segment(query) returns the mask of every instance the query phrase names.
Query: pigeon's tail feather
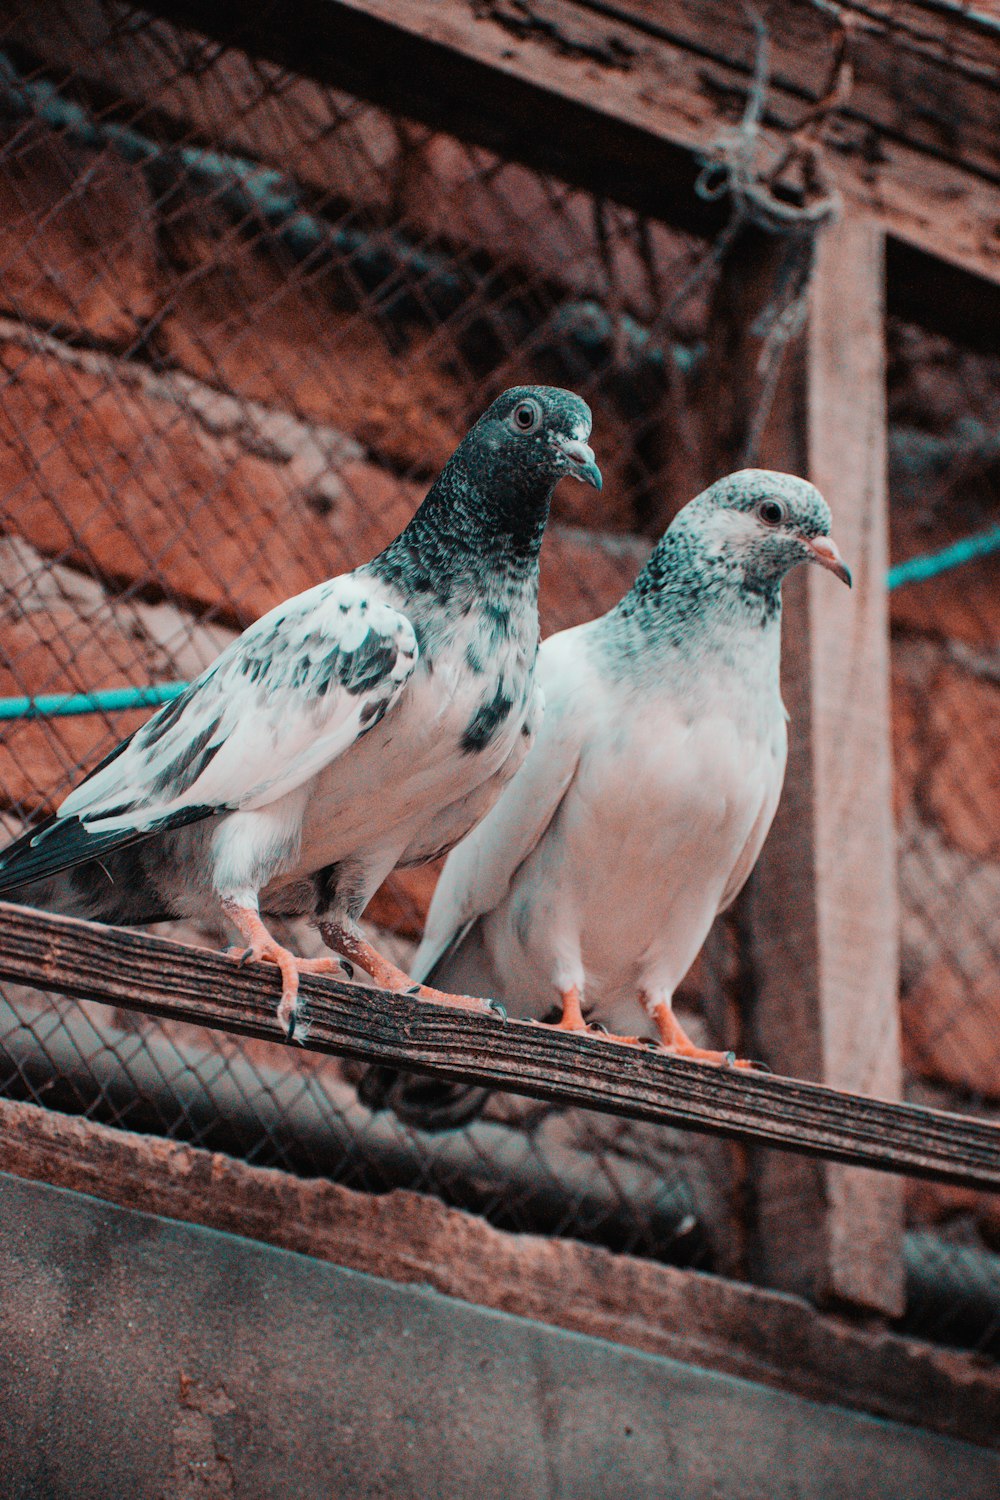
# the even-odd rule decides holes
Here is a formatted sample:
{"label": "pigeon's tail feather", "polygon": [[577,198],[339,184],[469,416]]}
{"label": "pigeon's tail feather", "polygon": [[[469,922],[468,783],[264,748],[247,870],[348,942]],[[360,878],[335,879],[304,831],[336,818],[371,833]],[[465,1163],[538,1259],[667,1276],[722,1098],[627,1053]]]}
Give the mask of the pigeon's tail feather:
{"label": "pigeon's tail feather", "polygon": [[168,829],[177,828],[212,815],[217,810],[210,807],[185,808],[147,829],[120,829],[102,834],[91,832],[79,818],[54,816],[23,834],[0,857],[0,896],[4,896],[76,866],[96,860]]}
{"label": "pigeon's tail feather", "polygon": [[175,907],[169,894],[158,888],[156,876],[160,863],[157,857],[160,842],[154,837],[106,853],[101,856],[16,888],[11,898],[28,907],[118,926],[130,926],[172,919],[181,914]]}
{"label": "pigeon's tail feather", "polygon": [[[373,1111],[390,1110],[407,1125],[431,1133],[464,1128],[479,1117],[492,1091],[478,1086],[454,1083],[377,1064],[366,1070],[357,1088],[360,1101]],[[450,945],[426,974],[413,974],[420,981],[450,992],[498,998],[498,989],[492,969],[482,943],[478,924],[472,924]]]}

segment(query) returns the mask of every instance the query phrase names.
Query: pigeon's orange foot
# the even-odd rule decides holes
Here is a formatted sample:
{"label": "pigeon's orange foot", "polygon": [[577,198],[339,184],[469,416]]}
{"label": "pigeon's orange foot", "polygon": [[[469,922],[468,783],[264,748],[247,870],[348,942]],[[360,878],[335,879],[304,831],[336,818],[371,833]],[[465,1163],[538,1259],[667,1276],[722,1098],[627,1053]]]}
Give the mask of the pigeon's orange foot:
{"label": "pigeon's orange foot", "polygon": [[556,1022],[540,1021],[536,1023],[552,1030],[562,1030],[595,1036],[607,1041],[637,1046],[641,1040],[637,1037],[622,1036],[608,1032],[606,1028],[596,1023],[588,1023],[583,1016],[581,999],[578,987],[574,985],[561,992],[562,1012],[560,1020]]}
{"label": "pigeon's orange foot", "polygon": [[600,1037],[602,1041],[617,1041],[631,1047],[639,1046],[640,1037],[619,1037],[604,1026],[600,1026],[597,1022],[587,1022],[583,1017],[583,1006],[576,984],[571,984],[570,989],[559,992],[559,998],[562,1002],[562,1015],[557,1022],[537,1022],[537,1026],[543,1026],[549,1031],[567,1031],[580,1032],[587,1037]]}
{"label": "pigeon's orange foot", "polygon": [[635,1046],[643,1045],[650,1039],[633,1036],[627,1036],[609,1032],[606,1027],[598,1023],[585,1023],[579,1026],[566,1024],[563,1020],[557,1022],[543,1021],[534,1021],[537,1025],[549,1030],[567,1031],[579,1034],[584,1034],[602,1041]]}
{"label": "pigeon's orange foot", "polygon": [[338,925],[321,922],[319,930],[324,942],[334,951],[363,970],[379,987],[392,992],[410,994],[432,1003],[465,1009],[481,1013],[497,1012],[506,1020],[506,1012],[496,1002],[475,997],[448,993],[416,982],[396,965],[382,955],[358,934]]}
{"label": "pigeon's orange foot", "polygon": [[658,1030],[661,1047],[672,1055],[740,1069],[752,1069],[754,1064],[747,1060],[737,1059],[733,1053],[698,1047],[686,1034],[667,1003],[662,1002],[649,1009]]}
{"label": "pigeon's orange foot", "polygon": [[648,1045],[651,1040],[647,1037],[642,1037],[617,1034],[609,1031],[602,1025],[598,1023],[591,1023],[588,1027],[588,1033],[602,1040],[632,1046],[641,1046]]}
{"label": "pigeon's orange foot", "polygon": [[406,992],[430,1003],[469,1010],[478,1013],[495,1013],[504,1021],[507,1017],[506,1009],[498,1002],[494,1000],[445,992],[423,984],[416,984],[411,981]]}
{"label": "pigeon's orange foot", "polygon": [[249,909],[226,902],[225,910],[249,946],[241,950],[230,950],[238,963],[242,965],[249,960],[274,963],[279,969],[283,984],[282,994],[277,1010],[277,1016],[289,1039],[293,1039],[298,1015],[299,977],[305,973],[327,973],[340,967],[335,959],[322,958],[308,959],[299,957],[278,943],[269,932],[258,914]]}

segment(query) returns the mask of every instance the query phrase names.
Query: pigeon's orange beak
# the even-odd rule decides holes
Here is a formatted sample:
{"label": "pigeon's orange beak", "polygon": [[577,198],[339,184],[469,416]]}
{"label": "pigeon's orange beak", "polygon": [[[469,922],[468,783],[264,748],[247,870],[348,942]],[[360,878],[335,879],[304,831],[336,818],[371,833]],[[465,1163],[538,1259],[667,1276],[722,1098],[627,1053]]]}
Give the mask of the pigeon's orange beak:
{"label": "pigeon's orange beak", "polygon": [[849,587],[852,587],[852,577],[850,569],[844,561],[837,545],[830,536],[818,536],[813,538],[801,537],[811,554],[810,561],[814,561],[832,573]]}

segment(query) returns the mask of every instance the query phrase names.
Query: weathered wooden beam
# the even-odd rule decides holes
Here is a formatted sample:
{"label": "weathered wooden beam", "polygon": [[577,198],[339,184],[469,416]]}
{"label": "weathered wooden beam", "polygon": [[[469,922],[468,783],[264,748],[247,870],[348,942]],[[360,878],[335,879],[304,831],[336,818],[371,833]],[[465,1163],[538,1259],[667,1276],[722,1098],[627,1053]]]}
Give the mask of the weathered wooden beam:
{"label": "weathered wooden beam", "polygon": [[[902,1075],[899,1009],[899,919],[891,730],[888,598],[888,496],[883,237],[873,223],[848,218],[824,230],[817,244],[807,337],[808,473],[831,503],[838,538],[855,571],[853,592],[824,588],[815,573],[806,575],[808,618],[799,637],[798,691],[810,694],[815,875],[818,900],[818,949],[824,1070],[820,1077],[834,1086],[890,1099],[901,1097]],[[855,1301],[891,1312],[901,1310],[905,1299],[903,1253],[903,1182],[834,1167],[826,1173],[828,1252],[825,1289],[829,1298]]]}
{"label": "weathered wooden beam", "polygon": [[[800,570],[785,586],[783,692],[790,714],[788,766],[782,803],[742,907],[750,1048],[777,1071],[891,1099],[900,1097],[895,837],[892,818],[888,683],[886,438],[882,235],[872,223],[848,218],[822,231],[815,247],[752,234],[734,245],[723,267],[713,312],[706,437],[716,472],[746,460],[810,475],[832,504],[835,534],[855,573],[851,594],[814,570]],[[755,1271],[769,1284],[897,1314],[903,1298],[901,1183],[765,1151],[751,1165]],[[790,255],[813,276],[806,332],[790,349],[770,413],[762,410],[761,332],[788,277]]]}
{"label": "weathered wooden beam", "polygon": [[[303,0],[292,28],[281,5],[243,7],[232,0],[157,0],[156,12],[327,82],[683,227],[712,233],[726,210],[706,203],[693,192],[701,157],[717,144],[721,127],[738,123],[751,86],[755,45],[745,9],[730,0],[662,6],[650,0],[363,0]],[[898,239],[989,279],[1000,280],[1000,28],[994,19],[966,9],[917,0],[904,7],[843,4],[853,35],[854,83],[823,157],[829,184]],[[777,0],[766,8],[773,63],[771,86],[758,138],[763,158],[773,163],[826,87],[838,35],[833,19],[793,0]],[[933,269],[928,266],[922,304],[935,305]]]}
{"label": "weathered wooden beam", "polygon": [[[924,0],[839,0],[836,8],[791,0],[769,0],[755,8],[767,27],[771,82],[775,93],[816,103],[830,87],[831,62],[845,30],[849,34],[846,58],[852,75],[849,90],[837,110],[842,120],[837,147],[860,125],[996,180],[1000,175],[1000,20],[972,7]],[[749,73],[757,41],[752,8],[733,0],[603,0],[599,6],[580,0],[578,9],[595,10],[745,74]],[[502,0],[487,7],[496,14],[507,9]]]}
{"label": "weathered wooden beam", "polygon": [[[435,0],[430,20],[427,0],[303,0],[293,29],[270,6],[238,7],[225,0],[157,0],[157,14],[293,69],[305,79],[327,82],[683,228],[714,235],[725,221],[729,206],[696,195],[700,158],[746,103],[755,42],[742,6],[632,0],[597,7],[564,0],[558,16],[552,6],[469,5],[466,0]],[[855,19],[855,88],[828,132],[827,171],[840,193],[883,225],[888,236],[888,309],[976,347],[991,347],[1000,307],[1000,193],[994,161],[1000,140],[995,95],[999,23],[961,7],[924,4],[913,7],[844,7]],[[33,69],[47,69],[65,91],[84,93],[109,119],[143,120],[158,137],[194,139],[267,160],[325,192],[336,174],[315,138],[272,129],[258,111],[222,108],[231,84],[242,97],[253,69],[235,50],[219,75],[177,70],[175,53],[195,37],[172,39],[160,23],[137,29],[112,0],[78,0],[70,16],[55,7],[26,7],[3,24],[3,43]],[[760,136],[772,159],[821,91],[834,44],[830,17],[819,9],[783,0],[769,8],[773,87]],[[315,98],[297,101],[303,120],[313,117]]]}
{"label": "weathered wooden beam", "polygon": [[[805,1154],[1000,1191],[1000,1128],[973,1119],[841,1093],[796,1080],[696,1064],[641,1047],[630,1047],[429,1004],[412,998],[308,976],[301,987],[309,1008],[302,1043],[312,1050],[388,1063],[624,1116],[761,1141]],[[149,936],[0,903],[0,977],[65,994],[272,1041],[283,1040],[275,1011],[281,981],[269,968],[240,968],[228,957]]]}

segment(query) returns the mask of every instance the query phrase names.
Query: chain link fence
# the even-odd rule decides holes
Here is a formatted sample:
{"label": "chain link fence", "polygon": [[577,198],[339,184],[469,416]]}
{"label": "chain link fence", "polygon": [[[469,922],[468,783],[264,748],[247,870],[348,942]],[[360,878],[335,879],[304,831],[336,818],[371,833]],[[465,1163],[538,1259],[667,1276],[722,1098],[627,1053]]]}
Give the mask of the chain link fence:
{"label": "chain link fence", "polygon": [[[240,629],[280,599],[367,559],[398,531],[467,427],[501,388],[528,380],[568,385],[590,401],[605,495],[559,492],[543,555],[542,625],[546,634],[604,611],[623,593],[674,509],[700,487],[695,399],[716,248],[350,96],[108,0],[35,4],[5,6],[0,31],[0,561],[3,620],[0,699],[186,681]],[[434,1192],[507,1228],[586,1237],[614,1248],[734,1275],[745,1271],[744,1158],[740,1148],[711,1139],[496,1094],[471,1128],[430,1139],[359,1102],[353,1065],[4,985],[0,994],[0,1092],[374,1192],[402,1185]],[[906,1057],[912,1098],[989,1113],[1000,1095],[1000,938],[995,713],[1000,692],[995,559],[893,593]],[[893,559],[909,557],[997,519],[996,368],[896,326],[891,329]],[[989,1251],[1000,1250],[1000,1206],[983,1198],[914,1184],[908,1258],[933,1293],[920,1328],[987,1348],[1000,1340]],[[0,810],[9,836],[50,807],[145,714],[132,710],[4,721],[0,738]],[[394,877],[368,910],[381,946],[406,964],[433,886],[433,869]],[[733,933],[720,932],[678,997],[686,1025],[710,1039],[713,1010],[704,997],[734,984]],[[213,945],[220,935],[174,924],[158,930]],[[313,932],[291,934],[301,952],[321,951]]]}
{"label": "chain link fence", "polygon": [[[893,717],[901,911],[901,1000],[907,1097],[916,1102],[1000,1120],[1000,698],[1000,480],[1000,433],[997,426],[1000,358],[974,353],[898,321],[889,321],[889,368],[891,537]],[[981,1298],[1000,1261],[976,1258],[979,1252],[1000,1252],[1000,1203],[996,1196],[913,1182],[908,1185],[908,1215],[927,1278],[952,1276],[961,1265],[969,1299]],[[980,1336],[997,1347],[997,1309],[994,1305]],[[959,561],[970,540],[980,543],[981,555]]]}

